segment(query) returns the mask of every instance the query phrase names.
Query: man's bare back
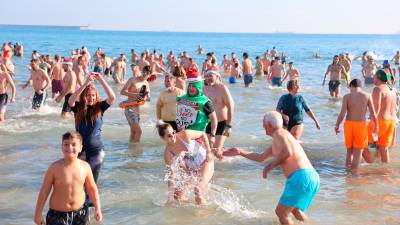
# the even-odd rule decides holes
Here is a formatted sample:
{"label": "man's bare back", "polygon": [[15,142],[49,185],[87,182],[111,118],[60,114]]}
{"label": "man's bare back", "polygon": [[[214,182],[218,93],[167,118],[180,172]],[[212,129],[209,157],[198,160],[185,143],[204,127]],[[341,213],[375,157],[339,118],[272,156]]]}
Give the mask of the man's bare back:
{"label": "man's bare back", "polygon": [[280,166],[282,170],[286,177],[288,177],[295,171],[302,169],[311,169],[313,168],[303,149],[296,139],[286,130],[282,128],[275,130],[272,136],[272,156],[275,157],[280,154],[281,151],[289,151],[290,155]]}
{"label": "man's bare back", "polygon": [[394,120],[396,117],[396,95],[395,91],[390,89],[387,84],[383,84],[376,86],[373,90],[372,97],[374,104],[375,110],[377,114],[377,118],[379,119],[386,120]]}
{"label": "man's bare back", "polygon": [[347,94],[343,97],[343,101],[345,105],[346,103],[347,109],[346,120],[362,122],[366,121],[366,112],[368,109],[368,107],[372,107],[372,100],[371,95],[365,92],[360,90],[361,91],[354,92]]}

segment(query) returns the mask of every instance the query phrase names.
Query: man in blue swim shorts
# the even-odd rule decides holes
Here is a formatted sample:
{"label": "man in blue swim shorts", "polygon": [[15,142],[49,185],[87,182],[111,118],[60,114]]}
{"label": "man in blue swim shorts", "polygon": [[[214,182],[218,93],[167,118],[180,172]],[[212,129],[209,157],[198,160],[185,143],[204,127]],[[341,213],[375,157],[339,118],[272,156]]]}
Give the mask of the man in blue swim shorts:
{"label": "man in blue swim shorts", "polygon": [[253,69],[251,61],[249,58],[248,53],[244,52],[246,53],[243,53],[243,67],[244,81],[245,87],[249,87],[249,85],[253,82],[253,78],[252,73],[253,75]]}
{"label": "man in blue swim shorts", "polygon": [[279,166],[287,179],[283,193],[276,208],[275,212],[279,219],[281,224],[294,224],[289,214],[293,214],[296,219],[300,221],[306,221],[307,217],[305,213],[319,189],[319,176],[308,159],[302,147],[290,133],[282,127],[283,122],[281,115],[277,112],[270,111],[265,114],[263,124],[266,134],[272,137],[272,147],[268,148],[263,153],[258,153],[250,152],[240,148],[231,148],[224,151],[223,156],[235,156],[239,155],[253,161],[262,162],[268,158],[273,157],[269,164],[266,165],[263,171],[263,177],[267,179],[267,176],[274,168]]}

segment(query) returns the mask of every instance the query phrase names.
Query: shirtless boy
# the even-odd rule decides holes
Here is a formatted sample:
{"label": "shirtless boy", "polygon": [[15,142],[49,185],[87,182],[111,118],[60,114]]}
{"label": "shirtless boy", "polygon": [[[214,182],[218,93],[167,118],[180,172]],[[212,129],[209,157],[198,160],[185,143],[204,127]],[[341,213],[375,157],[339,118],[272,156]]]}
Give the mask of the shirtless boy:
{"label": "shirtless boy", "polygon": [[35,92],[33,97],[32,104],[32,109],[36,110],[40,110],[41,107],[45,101],[47,96],[46,91],[51,81],[46,72],[40,69],[39,67],[39,63],[38,59],[32,59],[31,62],[30,67],[31,65],[30,77],[29,79],[23,87],[24,89],[31,84]]}
{"label": "shirtless boy", "polygon": [[4,121],[5,117],[4,119],[7,104],[8,100],[7,87],[7,85],[10,85],[12,90],[12,97],[10,101],[11,103],[15,103],[16,88],[14,83],[4,64],[0,64],[0,122]]}
{"label": "shirtless boy", "polygon": [[[355,79],[350,82],[350,93],[345,95],[343,99],[341,111],[337,119],[335,130],[337,135],[340,131],[339,127],[346,114],[346,120],[344,124],[344,130],[345,144],[347,149],[346,160],[346,166],[354,170],[358,168],[363,150],[368,144],[368,130],[366,120],[366,113],[368,109],[372,121],[376,124],[377,120],[373,104],[371,95],[361,90],[361,80]],[[374,134],[379,129],[376,125],[374,128]]]}
{"label": "shirtless boy", "polygon": [[[140,75],[136,77],[131,77],[126,83],[119,94],[123,95],[128,96],[128,99],[134,101],[141,101],[150,100],[149,94],[150,90],[149,88],[149,84],[147,80],[150,76],[150,67],[148,64],[144,70],[148,72],[144,72]],[[127,120],[130,126],[130,142],[135,143],[140,142],[142,131],[140,125],[140,110],[138,105],[126,107],[124,112]]]}
{"label": "shirtless boy", "polygon": [[[82,139],[79,133],[75,132],[67,132],[62,137],[62,144],[61,146],[64,158],[57,161],[50,165],[46,173],[38,198],[35,211],[34,221],[36,225],[53,224],[61,225],[78,224],[88,224],[89,216],[89,209],[84,205],[85,199],[85,188],[94,204],[95,208],[95,217],[97,221],[102,221],[102,215],[98,190],[93,178],[91,169],[88,163],[77,158],[82,149]],[[50,198],[49,209],[45,220],[41,217],[44,206],[51,191],[52,191]]]}
{"label": "shirtless boy", "polygon": [[340,83],[341,73],[346,70],[345,69],[342,65],[339,64],[339,56],[335,55],[333,58],[333,62],[332,64],[328,66],[327,70],[324,76],[324,79],[322,85],[324,86],[326,78],[327,75],[330,74],[329,89],[331,98],[332,97],[336,97],[336,99],[339,95],[340,87]]}
{"label": "shirtless boy", "polygon": [[232,148],[224,151],[223,156],[235,156],[239,155],[253,161],[262,162],[266,160],[270,157],[274,159],[264,167],[263,174],[263,178],[267,178],[268,174],[275,168],[279,166],[283,173],[287,179],[284,191],[276,208],[275,212],[279,219],[281,224],[294,224],[290,216],[292,213],[298,221],[306,221],[307,217],[304,212],[310,205],[319,188],[319,176],[313,167],[303,149],[296,139],[285,129],[281,126],[283,125],[282,116],[277,112],[267,112],[264,117],[263,124],[266,134],[272,137],[272,147],[267,148],[263,153],[259,153],[249,152],[240,148]]}
{"label": "shirtless boy", "polygon": [[284,65],[280,63],[280,59],[279,57],[275,57],[271,66],[269,70],[269,80],[271,80],[272,86],[276,86],[281,87],[282,85],[282,75],[284,78],[286,74],[285,67]]}

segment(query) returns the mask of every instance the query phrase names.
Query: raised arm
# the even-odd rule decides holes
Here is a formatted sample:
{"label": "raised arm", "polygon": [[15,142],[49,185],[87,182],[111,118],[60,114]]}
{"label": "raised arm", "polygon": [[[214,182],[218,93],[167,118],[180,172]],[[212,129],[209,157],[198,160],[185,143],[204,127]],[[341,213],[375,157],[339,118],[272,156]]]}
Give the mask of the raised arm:
{"label": "raised arm", "polygon": [[39,193],[35,210],[34,221],[37,225],[41,225],[44,224],[44,220],[42,220],[42,212],[47,199],[50,192],[52,188],[54,177],[52,170],[52,166],[50,166],[45,175],[43,183],[41,189]]}
{"label": "raised arm", "polygon": [[97,76],[96,74],[96,78],[100,83],[103,87],[108,97],[106,100],[109,105],[113,105],[111,104],[115,101],[116,97],[113,91],[106,81],[104,79],[99,73]]}
{"label": "raised arm", "polygon": [[95,209],[95,215],[96,219],[98,222],[102,220],[102,215],[101,208],[100,199],[97,186],[94,180],[92,172],[90,167],[88,163],[84,162],[85,164],[87,174],[85,182],[85,187],[88,193],[88,194],[93,202]]}
{"label": "raised arm", "polygon": [[70,107],[74,107],[76,102],[83,91],[88,85],[92,80],[93,82],[94,78],[92,75],[89,75],[82,86],[81,86],[73,93],[69,99],[68,103]]}

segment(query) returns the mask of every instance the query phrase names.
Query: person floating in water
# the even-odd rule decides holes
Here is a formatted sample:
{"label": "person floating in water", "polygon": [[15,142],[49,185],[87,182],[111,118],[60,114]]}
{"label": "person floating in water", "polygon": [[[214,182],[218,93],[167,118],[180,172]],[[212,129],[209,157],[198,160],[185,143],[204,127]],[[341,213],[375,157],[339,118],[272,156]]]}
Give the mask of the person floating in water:
{"label": "person floating in water", "polygon": [[263,126],[267,135],[272,136],[272,146],[268,148],[262,153],[256,153],[247,151],[241,148],[230,148],[223,152],[224,156],[241,156],[253,161],[262,162],[270,157],[274,157],[272,161],[266,165],[263,171],[263,178],[267,178],[268,174],[275,168],[279,166],[284,174],[287,178],[284,191],[276,208],[275,212],[279,219],[281,224],[294,224],[289,214],[293,214],[298,221],[306,221],[308,216],[303,212],[308,209],[316,193],[318,192],[320,183],[319,176],[308,159],[303,149],[296,139],[285,129],[282,126],[283,123],[281,115],[277,112],[273,111],[266,113],[263,120]]}

